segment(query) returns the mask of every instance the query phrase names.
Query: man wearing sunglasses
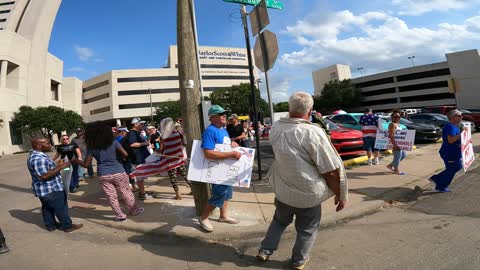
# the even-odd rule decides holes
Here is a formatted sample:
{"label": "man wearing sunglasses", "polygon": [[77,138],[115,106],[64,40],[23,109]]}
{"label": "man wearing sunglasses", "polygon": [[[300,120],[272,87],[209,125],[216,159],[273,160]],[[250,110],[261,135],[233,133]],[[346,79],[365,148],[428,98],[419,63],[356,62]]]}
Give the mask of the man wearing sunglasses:
{"label": "man wearing sunglasses", "polygon": [[[205,158],[212,160],[235,159],[240,159],[241,155],[240,153],[235,151],[227,152],[214,151],[216,144],[226,144],[230,145],[234,148],[240,146],[236,143],[231,141],[228,133],[225,128],[226,123],[227,121],[226,112],[220,105],[213,105],[208,112],[208,114],[211,124],[204,132],[202,136],[202,144],[201,146],[204,152]],[[213,232],[213,227],[208,218],[211,212],[216,208],[220,208],[220,217],[217,221],[230,224],[236,224],[240,222],[236,219],[229,216],[227,210],[227,203],[232,197],[233,191],[232,186],[212,184],[212,193],[207,205],[198,219],[203,229],[208,232]]]}

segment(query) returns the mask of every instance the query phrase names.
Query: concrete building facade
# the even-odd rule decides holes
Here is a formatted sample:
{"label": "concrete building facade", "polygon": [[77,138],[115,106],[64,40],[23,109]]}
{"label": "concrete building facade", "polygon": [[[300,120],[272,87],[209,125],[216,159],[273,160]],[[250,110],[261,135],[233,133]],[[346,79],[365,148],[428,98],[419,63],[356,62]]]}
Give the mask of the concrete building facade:
{"label": "concrete building facade", "polygon": [[22,0],[0,0],[0,118],[2,122],[0,126],[0,154],[5,154],[22,151],[24,142],[21,134],[17,128],[11,125],[11,118],[21,105],[26,105],[34,107],[51,105],[60,107],[64,107],[63,101],[67,99],[71,100],[67,109],[74,109],[78,112],[78,107],[81,101],[69,96],[76,91],[81,93],[81,88],[71,89],[67,92],[64,91],[63,82],[63,62],[48,51],[51,32],[61,0],[38,1]]}
{"label": "concrete building facade", "polygon": [[333,80],[342,80],[351,78],[351,73],[350,66],[346,65],[337,64],[312,72],[312,76],[314,85],[314,96],[320,96],[322,91],[325,84]]}
{"label": "concrete building facade", "polygon": [[[131,118],[138,117],[150,119],[152,112],[155,113],[155,106],[162,102],[180,99],[178,73],[177,46],[170,46],[167,66],[159,69],[145,69],[113,70],[90,79],[83,82],[82,115],[86,123],[101,120],[111,120],[113,125],[126,125]],[[249,83],[249,69],[246,49],[242,48],[208,47],[202,45],[199,50],[204,96],[208,96],[214,90],[242,83]],[[151,108],[150,97],[153,105]]]}
{"label": "concrete building facade", "polygon": [[[362,102],[362,107],[370,107],[377,111],[399,108],[420,108],[428,106],[447,105],[455,105],[463,109],[480,109],[480,90],[478,87],[480,84],[480,56],[478,50],[469,50],[446,54],[447,61],[384,72],[352,79],[352,83],[360,90],[364,98]],[[316,72],[326,74],[330,71],[327,67],[326,69],[317,70]]]}

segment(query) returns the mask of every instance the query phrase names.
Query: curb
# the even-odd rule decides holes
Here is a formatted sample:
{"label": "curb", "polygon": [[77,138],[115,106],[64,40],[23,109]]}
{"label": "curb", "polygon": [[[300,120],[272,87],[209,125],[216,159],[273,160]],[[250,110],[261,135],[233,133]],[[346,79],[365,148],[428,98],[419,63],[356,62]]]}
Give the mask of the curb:
{"label": "curb", "polygon": [[[346,167],[350,167],[355,165],[362,164],[368,161],[368,157],[365,155],[359,157],[343,161],[344,166]],[[382,152],[382,153],[388,155],[392,155],[394,151],[390,150],[387,150]],[[412,148],[412,151],[417,149],[418,148],[414,145]]]}

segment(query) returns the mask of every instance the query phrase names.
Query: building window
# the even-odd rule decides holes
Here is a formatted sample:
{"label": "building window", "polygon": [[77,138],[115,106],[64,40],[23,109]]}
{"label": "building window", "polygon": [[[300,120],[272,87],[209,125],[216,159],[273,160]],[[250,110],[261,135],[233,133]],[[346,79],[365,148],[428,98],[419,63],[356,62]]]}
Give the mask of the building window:
{"label": "building window", "polygon": [[107,80],[96,84],[83,88],[83,92],[87,92],[101,87],[104,86],[108,85],[109,84],[109,80]]}
{"label": "building window", "polygon": [[11,141],[12,145],[23,145],[23,139],[21,129],[14,124],[14,122],[9,122],[10,132]]}
{"label": "building window", "polygon": [[51,85],[50,90],[51,96],[51,100],[58,101],[59,101],[59,85],[60,83],[53,80],[51,80]]}
{"label": "building window", "polygon": [[397,80],[398,82],[412,80],[427,78],[450,75],[450,71],[449,68],[444,68],[446,69],[441,69],[414,73],[403,75],[397,76]]}
{"label": "building window", "polygon": [[108,93],[100,95],[87,99],[84,100],[84,104],[86,104],[91,103],[96,101],[105,99],[111,96],[109,95],[111,94]]}
{"label": "building window", "polygon": [[399,91],[402,92],[414,91],[421,90],[426,90],[435,88],[439,88],[448,87],[448,81],[437,81],[439,82],[435,82],[419,84],[410,85],[399,87]]}
{"label": "building window", "polygon": [[337,73],[336,72],[332,72],[331,74],[330,72],[330,80],[333,80],[338,79]]}
{"label": "building window", "polygon": [[0,14],[10,13],[11,10],[0,10]]}
{"label": "building window", "polygon": [[389,78],[385,78],[374,80],[368,81],[356,84],[356,87],[359,88],[369,87],[379,85],[391,83],[395,82],[394,81],[393,77],[387,77]]}
{"label": "building window", "polygon": [[5,22],[6,20],[6,18],[2,18],[4,19],[0,19],[0,22]]}
{"label": "building window", "polygon": [[12,1],[10,2],[8,2],[0,3],[0,6],[11,5],[12,5],[16,2]]}
{"label": "building window", "polygon": [[117,82],[119,83],[136,82],[155,81],[175,80],[178,80],[178,76],[156,76],[154,77],[133,77],[121,78],[117,78]]}
{"label": "building window", "polygon": [[170,88],[168,89],[154,89],[148,90],[150,89],[134,90],[118,91],[118,96],[138,95],[145,95],[150,94],[150,90],[152,94],[171,93],[179,93],[179,89],[177,88]]}
{"label": "building window", "polygon": [[102,113],[110,111],[110,106],[106,106],[108,107],[103,107],[98,109],[92,110],[90,111],[90,115],[93,115]]}

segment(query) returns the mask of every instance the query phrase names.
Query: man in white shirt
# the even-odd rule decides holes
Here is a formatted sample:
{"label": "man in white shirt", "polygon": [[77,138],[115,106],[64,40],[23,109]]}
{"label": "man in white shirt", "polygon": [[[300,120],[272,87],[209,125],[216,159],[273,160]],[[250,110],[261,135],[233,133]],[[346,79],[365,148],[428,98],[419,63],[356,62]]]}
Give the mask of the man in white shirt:
{"label": "man in white shirt", "polygon": [[317,125],[313,124],[309,121],[313,106],[313,100],[310,94],[303,92],[296,92],[289,98],[289,118],[281,118],[273,127],[270,133],[270,139],[275,155],[275,159],[267,175],[276,195],[275,201],[276,209],[275,214],[260,248],[257,259],[265,262],[277,248],[282,234],[286,228],[293,220],[294,215],[297,234],[295,245],[292,252],[291,265],[292,269],[303,269],[309,258],[309,254],[314,244],[320,224],[321,212],[321,203],[331,197],[335,195],[336,212],[341,211],[346,205],[348,189],[346,176],[342,160],[330,142],[324,131]]}

